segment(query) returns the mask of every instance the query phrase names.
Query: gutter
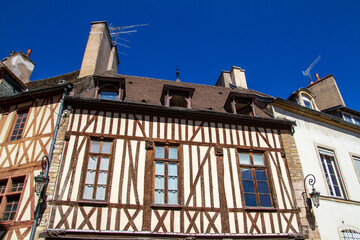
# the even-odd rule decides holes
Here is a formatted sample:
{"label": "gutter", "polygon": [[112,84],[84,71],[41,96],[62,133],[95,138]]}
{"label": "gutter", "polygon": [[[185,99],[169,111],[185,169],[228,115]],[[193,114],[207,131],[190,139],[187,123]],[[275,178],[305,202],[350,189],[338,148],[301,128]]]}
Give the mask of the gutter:
{"label": "gutter", "polygon": [[[53,155],[53,151],[54,149],[58,131],[60,123],[61,117],[63,111],[65,98],[68,93],[72,88],[72,85],[67,85],[64,90],[63,96],[62,97],[60,101],[60,107],[59,109],[57,121],[55,127],[49,152],[48,161],[46,169],[44,175],[45,178],[48,178],[49,172],[49,170],[51,163]],[[37,225],[40,212],[41,206],[43,202],[42,196],[43,192],[42,192],[39,197],[35,213],[35,216],[30,236],[30,240],[33,240],[34,238],[35,233]],[[46,184],[43,190],[44,192],[47,186]]]}
{"label": "gutter", "polygon": [[348,122],[338,117],[333,116],[329,114],[311,109],[299,105],[290,101],[282,99],[283,98],[276,98],[274,102],[273,103],[274,106],[294,113],[302,116],[305,117],[311,118],[328,124],[360,134],[360,126]]}

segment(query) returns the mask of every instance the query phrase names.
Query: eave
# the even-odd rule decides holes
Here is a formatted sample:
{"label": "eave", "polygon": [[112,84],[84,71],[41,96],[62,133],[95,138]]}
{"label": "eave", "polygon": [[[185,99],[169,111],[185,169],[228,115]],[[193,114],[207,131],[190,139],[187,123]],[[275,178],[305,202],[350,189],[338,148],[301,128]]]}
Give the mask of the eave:
{"label": "eave", "polygon": [[6,106],[7,106],[21,102],[32,100],[36,100],[37,98],[41,98],[45,96],[49,96],[50,94],[54,95],[53,94],[58,92],[60,93],[64,92],[64,89],[69,88],[73,87],[72,86],[68,84],[62,84],[57,86],[38,89],[32,91],[22,92],[11,96],[0,98],[0,107],[5,105]]}
{"label": "eave", "polygon": [[202,121],[205,119],[211,121],[230,124],[239,124],[239,123],[250,126],[286,129],[290,130],[292,126],[296,123],[288,120],[270,119],[271,118],[254,117],[246,115],[227,113],[203,110],[187,109],[183,109],[163,106],[146,104],[127,102],[115,101],[90,98],[85,98],[70,96],[65,96],[65,104],[75,108],[93,110],[112,111],[136,114],[161,115],[161,116],[175,118],[185,118]]}
{"label": "eave", "polygon": [[307,117],[324,123],[340,128],[353,132],[360,134],[360,126],[347,122],[346,121],[334,116],[328,114],[304,107],[290,101],[282,99],[283,98],[276,98],[273,104],[274,107],[278,107],[287,111],[295,113],[305,117]]}

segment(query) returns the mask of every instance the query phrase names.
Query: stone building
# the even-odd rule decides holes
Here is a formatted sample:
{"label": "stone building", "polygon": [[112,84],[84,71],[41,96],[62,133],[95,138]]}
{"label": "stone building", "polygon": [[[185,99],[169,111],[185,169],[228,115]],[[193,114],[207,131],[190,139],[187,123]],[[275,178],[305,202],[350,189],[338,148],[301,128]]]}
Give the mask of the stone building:
{"label": "stone building", "polygon": [[360,239],[360,233],[360,159],[360,112],[347,108],[336,83],[335,78],[331,75],[321,78],[316,74],[317,78],[315,82],[311,82],[306,88],[301,88],[293,93],[288,100],[276,98],[274,102],[275,117],[297,122],[294,128],[294,137],[298,151],[304,175],[313,174],[317,180],[314,186],[320,193],[320,206],[313,209],[315,219],[312,228],[318,227],[318,233],[311,231],[313,238],[330,239]]}

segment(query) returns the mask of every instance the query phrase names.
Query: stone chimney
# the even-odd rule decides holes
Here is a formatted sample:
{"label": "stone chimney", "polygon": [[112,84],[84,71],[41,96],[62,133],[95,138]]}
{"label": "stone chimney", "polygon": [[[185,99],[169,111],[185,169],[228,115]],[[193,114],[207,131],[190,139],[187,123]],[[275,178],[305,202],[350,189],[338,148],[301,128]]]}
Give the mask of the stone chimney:
{"label": "stone chimney", "polygon": [[247,89],[247,84],[245,74],[245,70],[241,69],[240,67],[232,66],[231,70],[229,71],[222,71],[222,72],[216,84],[217,86],[221,86],[231,88],[241,87]]}
{"label": "stone chimney", "polygon": [[313,92],[315,96],[315,100],[317,107],[321,110],[327,109],[333,107],[338,106],[340,105],[345,107],[346,106],[341,94],[334,77],[331,74],[321,79],[317,76],[319,75],[316,76],[317,80],[318,81],[314,82],[307,86],[308,89]]}
{"label": "stone chimney", "polygon": [[20,51],[15,53],[13,50],[8,57],[4,59],[3,60],[4,65],[11,70],[13,74],[17,76],[22,82],[26,84],[30,81],[30,78],[35,66],[35,63],[30,59],[31,49],[28,49],[26,55]]}
{"label": "stone chimney", "polygon": [[79,77],[81,77],[89,75],[100,74],[110,70],[117,72],[119,61],[117,50],[116,46],[112,43],[109,30],[106,21],[102,21],[98,22],[91,22],[91,29],[88,40],[83,59],[80,71]]}

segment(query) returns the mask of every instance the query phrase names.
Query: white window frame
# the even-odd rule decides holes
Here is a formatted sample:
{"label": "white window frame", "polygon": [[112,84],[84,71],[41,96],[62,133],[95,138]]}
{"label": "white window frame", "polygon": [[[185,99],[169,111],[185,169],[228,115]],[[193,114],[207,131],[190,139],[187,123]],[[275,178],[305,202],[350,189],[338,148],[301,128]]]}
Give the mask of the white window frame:
{"label": "white window frame", "polygon": [[360,159],[360,157],[355,155],[351,155],[352,160],[355,170],[357,174],[357,176],[360,182],[360,168],[358,169],[356,163],[356,162],[359,162],[358,164],[359,164],[360,167]]}
{"label": "white window frame", "polygon": [[[342,114],[343,120],[357,125],[360,125],[360,120],[359,118],[347,113],[343,113],[342,111]],[[358,120],[355,120],[356,119]]]}
{"label": "white window frame", "polygon": [[[325,149],[319,147],[318,150],[321,166],[323,170],[325,181],[329,191],[329,194],[333,197],[342,198],[346,199],[346,194],[345,189],[337,163],[334,151]],[[336,180],[339,187],[340,192],[340,196],[337,196],[335,189],[334,183],[331,177],[326,177],[330,175],[330,170],[328,164],[324,164],[323,162],[324,160],[323,155],[332,158],[331,163],[331,165],[334,171]]]}
{"label": "white window frame", "polygon": [[[302,95],[302,99],[305,107],[307,107],[307,108],[315,110],[313,102],[307,97],[302,94],[301,97]],[[306,106],[305,102],[311,103],[310,104],[311,107],[310,108]]]}

